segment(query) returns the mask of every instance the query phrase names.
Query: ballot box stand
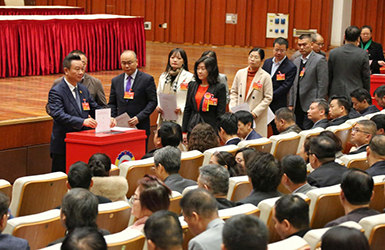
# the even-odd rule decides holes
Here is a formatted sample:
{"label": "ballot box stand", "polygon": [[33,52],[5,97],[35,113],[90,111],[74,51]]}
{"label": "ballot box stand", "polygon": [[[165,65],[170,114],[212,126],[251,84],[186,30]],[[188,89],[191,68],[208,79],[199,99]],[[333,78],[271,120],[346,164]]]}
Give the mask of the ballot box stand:
{"label": "ballot box stand", "polygon": [[373,74],[375,75],[371,75],[370,88],[370,93],[372,97],[372,101],[373,105],[375,105],[378,109],[382,110],[382,109],[377,103],[374,97],[374,91],[380,86],[384,85],[385,83],[385,74]]}
{"label": "ballot box stand", "polygon": [[146,130],[115,131],[95,133],[95,130],[86,130],[86,131],[67,133],[65,141],[66,143],[66,172],[68,173],[70,165],[78,161],[82,161],[88,163],[89,158],[96,153],[103,153],[109,156],[112,163],[118,166],[121,162],[130,160],[141,159],[145,153],[146,145]]}

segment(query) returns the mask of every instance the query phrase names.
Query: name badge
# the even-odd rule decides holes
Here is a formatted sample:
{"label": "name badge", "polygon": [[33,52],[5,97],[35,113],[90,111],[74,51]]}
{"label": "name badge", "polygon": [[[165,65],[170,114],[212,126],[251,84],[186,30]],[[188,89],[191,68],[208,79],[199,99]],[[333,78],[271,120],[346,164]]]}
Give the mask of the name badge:
{"label": "name badge", "polygon": [[276,79],[277,81],[281,81],[285,80],[285,74],[283,74],[280,72],[278,72],[277,76],[276,74]]}
{"label": "name badge", "polygon": [[253,85],[253,89],[260,91],[261,91],[262,87],[262,83],[261,85],[259,80],[258,82],[254,82]]}
{"label": "name badge", "polygon": [[303,76],[305,72],[305,68],[304,67],[301,71],[299,76],[302,77]]}
{"label": "name badge", "polygon": [[134,92],[128,92],[126,91],[124,95],[124,99],[134,99]]}
{"label": "name badge", "polygon": [[87,100],[85,99],[83,99],[82,105],[83,111],[89,111],[90,109],[89,103],[85,101]]}
{"label": "name badge", "polygon": [[187,90],[188,88],[188,83],[184,81],[183,81],[180,86],[180,89],[183,90]]}

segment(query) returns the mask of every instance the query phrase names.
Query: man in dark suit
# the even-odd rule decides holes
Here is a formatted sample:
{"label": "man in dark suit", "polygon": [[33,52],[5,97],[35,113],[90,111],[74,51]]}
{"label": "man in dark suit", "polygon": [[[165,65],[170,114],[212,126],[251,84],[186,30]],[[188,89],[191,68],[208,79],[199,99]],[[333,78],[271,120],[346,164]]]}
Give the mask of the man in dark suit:
{"label": "man in dark suit", "polygon": [[314,171],[307,176],[307,180],[310,185],[318,187],[325,187],[335,185],[341,183],[341,179],[342,175],[347,169],[347,168],[335,162],[335,153],[336,145],[334,141],[330,138],[325,136],[321,136],[310,139],[309,161]]}
{"label": "man in dark suit", "polygon": [[[275,111],[282,107],[287,107],[287,97],[291,87],[292,87],[295,78],[296,72],[296,67],[286,56],[286,52],[289,44],[286,38],[279,37],[273,41],[273,53],[274,57],[265,60],[264,64],[262,68],[271,75],[272,79],[273,87],[273,100],[270,104],[271,109],[275,114]],[[278,134],[279,133],[274,126],[275,124],[271,122],[274,134]]]}
{"label": "man in dark suit", "polygon": [[312,128],[315,128],[320,127],[325,129],[325,128],[329,126],[329,122],[327,118],[329,113],[329,106],[326,100],[324,99],[315,99],[311,104],[308,111],[307,112],[308,117],[314,124]]}
{"label": "man in dark suit", "polygon": [[334,126],[342,124],[348,120],[349,118],[350,120],[349,113],[351,109],[351,105],[350,102],[347,97],[343,96],[333,96],[330,98],[329,105],[329,109],[330,115],[332,119],[329,124],[329,126]]}
{"label": "man in dark suit", "polygon": [[177,147],[169,146],[161,148],[155,152],[154,157],[154,165],[155,165],[154,169],[156,176],[166,184],[172,191],[176,191],[182,193],[185,188],[189,186],[198,185],[195,181],[183,178],[179,173],[181,162],[181,151]]}
{"label": "man in dark suit", "polygon": [[238,128],[238,120],[235,114],[229,112],[220,116],[218,120],[218,134],[220,138],[225,144],[226,145],[236,145],[241,141],[239,137],[237,136]]}
{"label": "man in dark suit", "polygon": [[371,176],[384,175],[385,173],[385,135],[377,135],[372,138],[372,139],[367,148],[367,159],[370,166],[371,167],[365,171],[371,175]]}
{"label": "man in dark suit", "polygon": [[138,70],[137,69],[138,64],[136,55],[134,51],[127,50],[122,53],[120,59],[124,73],[121,74],[113,78],[112,81],[109,102],[108,104],[111,109],[111,115],[114,117],[118,116],[126,112],[131,119],[127,122],[131,126],[136,126],[137,128],[146,130],[147,140],[150,133],[150,119],[149,117],[156,107],[157,105],[157,99],[155,82],[153,77],[145,73]]}
{"label": "man in dark suit", "polygon": [[338,95],[342,95],[349,96],[352,91],[358,88],[363,88],[370,92],[370,70],[368,53],[364,50],[358,47],[360,36],[360,31],[358,27],[354,26],[351,26],[345,29],[345,43],[343,46],[330,50],[328,63],[329,73],[329,96]]}
{"label": "man in dark suit", "polygon": [[385,134],[385,114],[379,114],[374,116],[373,116],[370,120],[376,123],[377,129],[376,135],[377,134]]}
{"label": "man in dark suit", "polygon": [[[66,148],[65,141],[66,133],[80,131],[89,128],[95,128],[97,123],[90,115],[94,116],[96,109],[100,107],[97,104],[92,98],[86,86],[77,83],[81,81],[84,74],[84,68],[81,59],[78,55],[68,55],[63,62],[65,76],[60,83],[50,89],[48,103],[51,117],[53,118],[53,127],[51,137],[50,149],[52,161],[52,172],[59,171],[65,172],[66,166],[65,152]],[[115,123],[113,118],[111,126]]]}
{"label": "man in dark suit", "polygon": [[353,104],[353,108],[363,116],[367,115],[368,114],[375,113],[379,112],[379,109],[374,105],[372,105],[372,100],[370,94],[366,89],[360,88],[359,88],[350,93],[350,96]]}
{"label": "man in dark suit", "polygon": [[256,132],[253,128],[253,124],[254,120],[252,114],[249,112],[244,110],[240,110],[235,113],[236,118],[237,116],[238,122],[238,129],[237,134],[239,138],[243,138],[245,140],[250,140],[262,138],[262,136]]}
{"label": "man in dark suit", "polygon": [[372,137],[376,135],[377,129],[376,125],[373,121],[367,120],[361,120],[356,123],[356,124],[352,129],[350,138],[350,142],[357,148],[353,151],[349,152],[349,155],[354,154],[363,153],[361,152],[366,152],[366,149]]}
{"label": "man in dark suit", "polygon": [[380,86],[375,90],[373,94],[378,105],[379,106],[384,109],[385,107],[385,85],[382,85]]}
{"label": "man in dark suit", "polygon": [[301,129],[309,129],[314,125],[307,117],[307,111],[312,101],[318,98],[326,98],[328,87],[328,72],[326,59],[325,57],[314,52],[312,48],[313,43],[310,34],[304,34],[299,37],[298,42],[299,50],[302,56],[294,60],[294,63],[297,68],[297,71],[293,86],[290,91],[289,107],[294,110],[296,117],[296,122]]}

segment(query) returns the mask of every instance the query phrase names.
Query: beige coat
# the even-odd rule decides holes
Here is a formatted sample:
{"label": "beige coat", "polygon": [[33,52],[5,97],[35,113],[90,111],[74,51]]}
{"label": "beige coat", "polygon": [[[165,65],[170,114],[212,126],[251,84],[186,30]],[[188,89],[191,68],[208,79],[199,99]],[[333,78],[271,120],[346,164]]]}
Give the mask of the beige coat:
{"label": "beige coat", "polygon": [[[272,101],[273,91],[272,83],[270,74],[269,74],[261,68],[257,71],[255,76],[250,86],[247,96],[246,95],[247,74],[248,68],[245,68],[238,71],[235,76],[233,84],[230,91],[230,100],[229,107],[230,109],[246,102],[249,106],[251,111],[258,116],[254,121],[255,122],[255,126],[254,130],[264,137],[267,137],[267,113],[269,105]],[[262,85],[262,88],[259,90],[253,88],[253,83],[258,83]]]}

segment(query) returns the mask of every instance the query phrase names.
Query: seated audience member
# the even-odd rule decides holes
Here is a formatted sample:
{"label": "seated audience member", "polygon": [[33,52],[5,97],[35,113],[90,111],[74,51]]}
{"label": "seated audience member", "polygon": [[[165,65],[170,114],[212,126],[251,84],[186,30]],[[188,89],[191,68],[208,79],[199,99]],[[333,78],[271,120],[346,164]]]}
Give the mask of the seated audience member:
{"label": "seated audience member", "polygon": [[235,159],[234,155],[228,152],[224,151],[218,152],[219,151],[215,152],[214,153],[210,159],[209,164],[214,164],[224,166],[228,171],[230,175],[230,177],[246,175],[246,172],[242,165],[236,162]]}
{"label": "seated audience member", "polygon": [[213,194],[217,201],[219,210],[234,207],[235,203],[227,199],[227,195],[229,187],[229,173],[225,167],[219,165],[209,164],[211,165],[206,165],[199,168],[200,175],[199,175],[197,183],[198,183],[198,187],[203,188],[207,190]]}
{"label": "seated audience member", "polygon": [[155,152],[160,148],[167,146],[171,146],[178,147],[180,143],[181,143],[183,139],[182,134],[182,129],[180,125],[176,123],[172,122],[163,122],[159,128],[157,130],[154,135],[154,141],[155,149],[152,150],[143,156],[142,159],[153,157]]}
{"label": "seated audience member", "polygon": [[199,188],[190,191],[182,197],[180,204],[183,211],[183,216],[188,225],[190,231],[195,237],[190,240],[188,244],[188,250],[202,249],[219,250],[221,249],[222,239],[222,232],[224,224],[223,220],[219,218],[218,212],[217,201],[211,193],[204,189]]}
{"label": "seated audience member", "polygon": [[238,128],[237,135],[245,140],[250,140],[262,138],[262,136],[256,132],[253,128],[253,123],[254,121],[253,116],[250,112],[242,110],[235,112],[235,114],[238,119]]}
{"label": "seated audience member", "polygon": [[309,157],[310,141],[311,137],[306,137],[298,155],[307,163],[309,163]]}
{"label": "seated audience member", "polygon": [[267,250],[267,245],[269,240],[267,226],[256,216],[240,214],[232,217],[227,220],[224,226],[222,236],[223,237],[222,250]]}
{"label": "seated audience member", "polygon": [[70,233],[66,237],[61,246],[61,250],[107,250],[107,245],[105,240],[102,234],[96,229],[92,227],[84,227],[80,228],[76,228]]}
{"label": "seated audience member", "polygon": [[367,148],[367,158],[370,168],[365,171],[372,176],[382,175],[385,175],[385,135],[377,135],[372,138],[372,139]]}
{"label": "seated audience member", "polygon": [[237,136],[238,126],[238,120],[236,116],[232,113],[228,112],[220,116],[218,122],[218,134],[220,138],[225,144],[226,145],[236,145],[241,141],[239,137]]}
{"label": "seated audience member", "polygon": [[178,148],[170,146],[165,147],[160,149],[155,152],[154,158],[155,172],[156,176],[168,186],[172,191],[176,191],[182,193],[185,188],[189,186],[198,185],[195,181],[188,179],[183,178],[179,173],[181,162],[181,152]]}
{"label": "seated audience member", "polygon": [[325,128],[329,126],[328,116],[329,112],[329,107],[327,101],[324,99],[315,99],[311,104],[307,112],[308,117],[309,121],[310,119],[314,124],[312,128],[316,128],[318,127]]}
{"label": "seated audience member", "polygon": [[321,136],[325,136],[330,138],[334,141],[336,146],[335,151],[335,158],[338,159],[344,155],[342,152],[343,146],[342,148],[342,143],[341,139],[332,132],[330,131],[324,130],[318,135]]}
{"label": "seated audience member", "polygon": [[283,171],[282,183],[290,192],[295,193],[301,193],[305,194],[310,191],[317,188],[312,186],[307,183],[307,170],[306,163],[302,157],[298,155],[287,155],[282,159],[281,163]]}
{"label": "seated audience member", "polygon": [[148,250],[182,250],[183,240],[183,231],[177,215],[170,211],[165,210],[161,210],[156,212],[149,217],[145,224],[144,228],[144,232],[147,238],[147,242]]}
{"label": "seated audience member", "polygon": [[350,95],[353,106],[353,108],[363,116],[367,115],[368,114],[379,112],[379,109],[374,105],[372,105],[372,101],[370,93],[365,89],[364,88],[360,88],[351,92]]}
{"label": "seated audience member", "polygon": [[112,201],[127,201],[126,194],[128,190],[128,184],[126,178],[122,176],[109,176],[109,172],[111,168],[111,161],[109,157],[105,154],[101,153],[96,153],[90,157],[88,165],[91,170],[93,176],[92,178],[93,184],[90,190],[93,194],[108,198]]}
{"label": "seated audience member", "polygon": [[361,120],[356,123],[356,125],[352,128],[350,140],[352,144],[357,148],[349,153],[349,155],[354,154],[363,153],[361,152],[366,152],[366,148],[368,145],[371,139],[376,133],[377,129],[376,125],[373,121],[367,120]]}
{"label": "seated audience member", "polygon": [[154,212],[162,210],[169,210],[171,190],[163,183],[154,176],[145,175],[142,179],[138,180],[138,186],[134,194],[130,199],[129,202],[131,209],[132,207],[131,214],[137,218],[137,221],[131,226],[129,228],[138,230],[142,231],[145,223],[149,216],[151,216]]}
{"label": "seated audience member", "polygon": [[378,105],[379,106],[384,109],[385,107],[385,85],[381,85],[383,86],[380,86],[375,90],[373,94]]}
{"label": "seated audience member", "polygon": [[1,192],[0,193],[0,249],[15,250],[29,250],[30,248],[27,240],[15,237],[11,235],[1,233],[6,227],[9,216],[9,214],[8,209],[10,204],[10,200],[8,196]]}
{"label": "seated audience member", "polygon": [[[69,170],[68,175],[67,187],[69,190],[75,188],[81,188],[89,190],[93,185],[92,174],[91,170],[86,163],[79,161],[71,165]],[[99,204],[101,204],[111,202],[111,200],[105,197],[98,195],[96,195]]]}
{"label": "seated audience member", "polygon": [[341,185],[340,200],[345,212],[345,216],[343,216],[326,224],[325,227],[335,226],[347,221],[353,221],[358,223],[361,219],[365,217],[375,215],[380,213],[375,210],[369,208],[370,201],[373,195],[374,182],[372,178],[369,174],[362,170],[353,168],[345,172],[342,177]]}
{"label": "seated audience member", "polygon": [[274,222],[275,228],[278,233],[282,239],[285,239],[295,235],[302,237],[310,230],[309,221],[309,205],[301,197],[291,194],[289,194],[282,197],[276,201],[275,205],[272,210],[273,216],[272,218]]}
{"label": "seated audience member", "polygon": [[244,175],[248,174],[246,172],[247,166],[251,163],[250,159],[255,155],[257,151],[253,148],[242,148],[238,150],[235,155],[235,161],[242,166],[242,173],[241,171],[240,175]]}
{"label": "seated audience member", "polygon": [[189,136],[188,143],[188,149],[189,151],[193,150],[197,150],[203,153],[205,151],[212,148],[217,147],[221,144],[219,144],[219,139],[216,133],[212,127],[212,126],[206,123],[200,123],[195,126],[191,132]]}
{"label": "seated audience member", "polygon": [[[88,190],[84,188],[72,188],[68,193],[64,195],[61,206],[60,215],[60,219],[63,226],[65,227],[68,234],[72,232],[74,229],[79,228],[90,227],[98,229],[96,222],[98,214],[98,201],[97,197]],[[50,243],[49,245],[53,245],[64,241],[65,237],[64,237]],[[104,235],[108,235],[109,234],[108,230],[100,229],[98,231]]]}
{"label": "seated audience member", "polygon": [[339,226],[330,229],[322,236],[321,241],[321,250],[351,250],[355,249],[364,250],[370,250],[369,244],[367,239],[363,233],[357,229],[347,227]]}
{"label": "seated audience member", "polygon": [[330,186],[341,183],[341,179],[342,175],[347,169],[347,168],[335,162],[335,155],[336,145],[334,141],[328,137],[324,136],[320,136],[310,139],[309,161],[314,171],[307,176],[307,180],[310,185],[318,187],[323,187]]}
{"label": "seated audience member", "polygon": [[348,115],[351,109],[351,105],[349,100],[344,96],[332,96],[329,103],[329,110],[330,116],[332,119],[329,124],[329,126],[334,126],[342,124],[351,118]]}
{"label": "seated audience member", "polygon": [[373,116],[370,120],[374,122],[375,123],[376,123],[377,130],[376,134],[385,134],[385,114],[380,114]]}
{"label": "seated audience member", "polygon": [[259,202],[265,199],[281,196],[281,193],[276,190],[281,180],[282,174],[281,166],[274,156],[268,153],[257,153],[252,159],[252,163],[247,168],[247,175],[248,175],[253,187],[253,191],[250,195],[243,199],[237,202],[237,205],[248,203],[258,206]]}
{"label": "seated audience member", "polygon": [[278,131],[281,134],[285,134],[291,132],[293,132],[300,133],[301,131],[300,127],[296,124],[294,112],[287,108],[288,107],[284,107],[279,109],[278,109],[275,114],[275,121],[276,127]]}

